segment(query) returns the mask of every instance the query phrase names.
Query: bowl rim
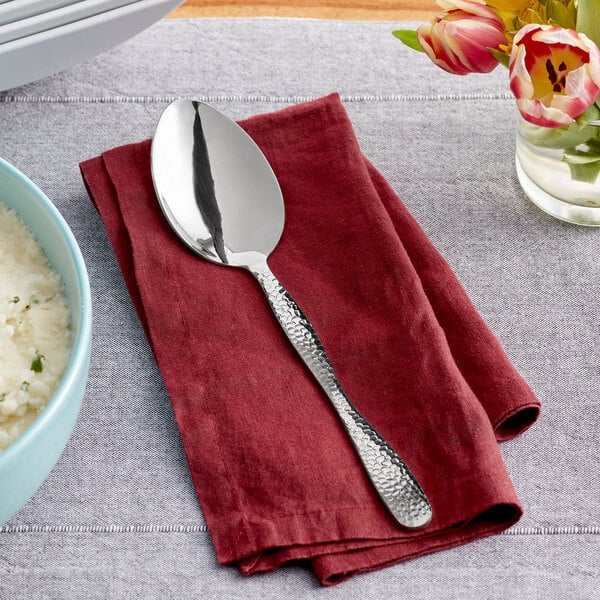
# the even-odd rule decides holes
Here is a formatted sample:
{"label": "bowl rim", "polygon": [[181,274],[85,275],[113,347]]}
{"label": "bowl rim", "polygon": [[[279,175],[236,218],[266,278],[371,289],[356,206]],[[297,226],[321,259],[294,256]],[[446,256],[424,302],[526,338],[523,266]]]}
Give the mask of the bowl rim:
{"label": "bowl rim", "polygon": [[0,466],[11,461],[16,456],[27,446],[34,443],[37,436],[52,419],[67,395],[67,391],[76,384],[82,372],[86,372],[91,348],[92,318],[91,293],[88,273],[83,256],[74,235],[62,215],[42,190],[18,169],[6,160],[0,157],[0,168],[36,197],[40,202],[42,208],[57,225],[66,242],[76,270],[80,302],[80,325],[76,338],[72,340],[71,357],[59,384],[47,404],[40,412],[28,428],[13,442],[4,450],[0,452]]}

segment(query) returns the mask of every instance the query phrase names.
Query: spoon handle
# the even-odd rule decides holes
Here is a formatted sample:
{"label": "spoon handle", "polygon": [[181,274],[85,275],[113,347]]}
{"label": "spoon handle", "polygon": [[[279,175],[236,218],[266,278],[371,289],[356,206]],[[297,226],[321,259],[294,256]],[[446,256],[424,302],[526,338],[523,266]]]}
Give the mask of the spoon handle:
{"label": "spoon handle", "polygon": [[350,402],[342,388],[320,340],[311,323],[291,296],[270,270],[266,262],[250,269],[259,282],[275,315],[290,341],[320,384],[342,420],[368,475],[384,503],[401,526],[414,530],[430,523],[432,513],[431,506],[421,487],[407,465]]}

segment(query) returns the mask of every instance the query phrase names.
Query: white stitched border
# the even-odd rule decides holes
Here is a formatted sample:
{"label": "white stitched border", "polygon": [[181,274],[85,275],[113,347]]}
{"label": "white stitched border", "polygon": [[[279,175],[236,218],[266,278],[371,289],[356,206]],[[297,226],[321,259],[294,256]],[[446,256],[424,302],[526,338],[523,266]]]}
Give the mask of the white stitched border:
{"label": "white stitched border", "polygon": [[[128,104],[168,103],[183,97],[178,95],[152,96],[70,96],[0,95],[0,103],[6,103],[91,104]],[[514,96],[508,93],[488,94],[484,93],[415,95],[407,94],[361,95],[340,95],[342,102],[395,102],[436,101],[512,100]],[[273,103],[292,104],[311,101],[323,97],[318,95],[291,95],[285,96],[263,95],[234,95],[221,94],[211,95],[193,94],[194,99],[208,103],[229,102]]]}
{"label": "white stitched border", "polygon": [[515,527],[502,532],[503,535],[523,535],[527,536],[538,535],[577,535],[581,534],[586,535],[600,535],[600,526],[594,525],[569,525],[565,526],[526,527]]}
{"label": "white stitched border", "polygon": [[[53,533],[162,533],[208,533],[207,525],[173,525],[133,524],[131,525],[5,525],[0,528],[0,534]],[[540,527],[514,527],[501,533],[501,535],[524,536],[563,535],[600,535],[600,526],[594,525],[570,525],[566,526]]]}
{"label": "white stitched border", "polygon": [[201,533],[208,532],[207,526],[203,525],[173,525],[134,524],[130,525],[13,525],[5,525],[0,528],[0,533],[10,534],[15,533]]}

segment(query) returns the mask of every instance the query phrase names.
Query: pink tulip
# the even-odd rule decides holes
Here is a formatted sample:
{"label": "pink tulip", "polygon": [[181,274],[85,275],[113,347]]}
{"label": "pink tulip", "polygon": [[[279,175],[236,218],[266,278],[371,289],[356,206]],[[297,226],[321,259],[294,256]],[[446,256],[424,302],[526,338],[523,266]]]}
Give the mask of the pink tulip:
{"label": "pink tulip", "polygon": [[531,24],[522,28],[515,36],[509,64],[510,87],[517,100],[517,106],[524,119],[536,125],[548,127],[558,127],[569,125],[576,118],[584,113],[596,100],[600,92],[600,50],[587,36],[572,30],[547,25]]}
{"label": "pink tulip", "polygon": [[463,75],[474,72],[485,73],[492,71],[499,63],[497,59],[490,53],[489,49],[498,49],[500,45],[507,43],[504,24],[496,12],[487,6],[483,0],[438,0],[438,5],[446,10],[437,15],[429,24],[419,27],[417,31],[418,40],[422,48],[433,62],[444,70],[453,74]]}

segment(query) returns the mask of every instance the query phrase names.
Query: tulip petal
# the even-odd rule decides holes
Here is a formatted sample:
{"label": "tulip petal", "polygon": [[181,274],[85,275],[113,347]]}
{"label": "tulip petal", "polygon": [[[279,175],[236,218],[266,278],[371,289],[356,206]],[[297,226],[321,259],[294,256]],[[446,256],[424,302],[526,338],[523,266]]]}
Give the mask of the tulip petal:
{"label": "tulip petal", "polygon": [[589,105],[585,103],[582,99],[576,97],[562,96],[557,95],[553,97],[550,108],[559,110],[569,117],[570,121],[583,114]]}
{"label": "tulip petal", "polygon": [[524,46],[520,45],[514,47],[509,66],[509,81],[511,90],[516,98],[532,98],[534,94],[534,88],[532,82],[525,64],[526,50]]}
{"label": "tulip petal", "polygon": [[566,126],[572,123],[573,119],[562,111],[558,109],[545,106],[540,100],[518,99],[517,104],[519,111],[525,120],[531,123],[539,126],[552,128]]}
{"label": "tulip petal", "polygon": [[469,72],[460,66],[460,64],[456,64],[446,49],[441,45],[438,37],[433,38],[431,34],[431,25],[427,24],[420,27],[417,31],[417,36],[420,44],[423,50],[436,66],[452,74],[463,75]]}
{"label": "tulip petal", "polygon": [[488,19],[492,19],[494,20],[499,19],[498,14],[486,5],[485,1],[465,0],[453,0],[449,1],[445,0],[437,0],[437,4],[448,11],[455,10],[457,9],[465,13]]}
{"label": "tulip petal", "polygon": [[585,65],[570,72],[566,79],[566,92],[567,96],[579,98],[584,102],[586,107],[594,103],[598,94],[598,87],[591,78],[589,66]]}

